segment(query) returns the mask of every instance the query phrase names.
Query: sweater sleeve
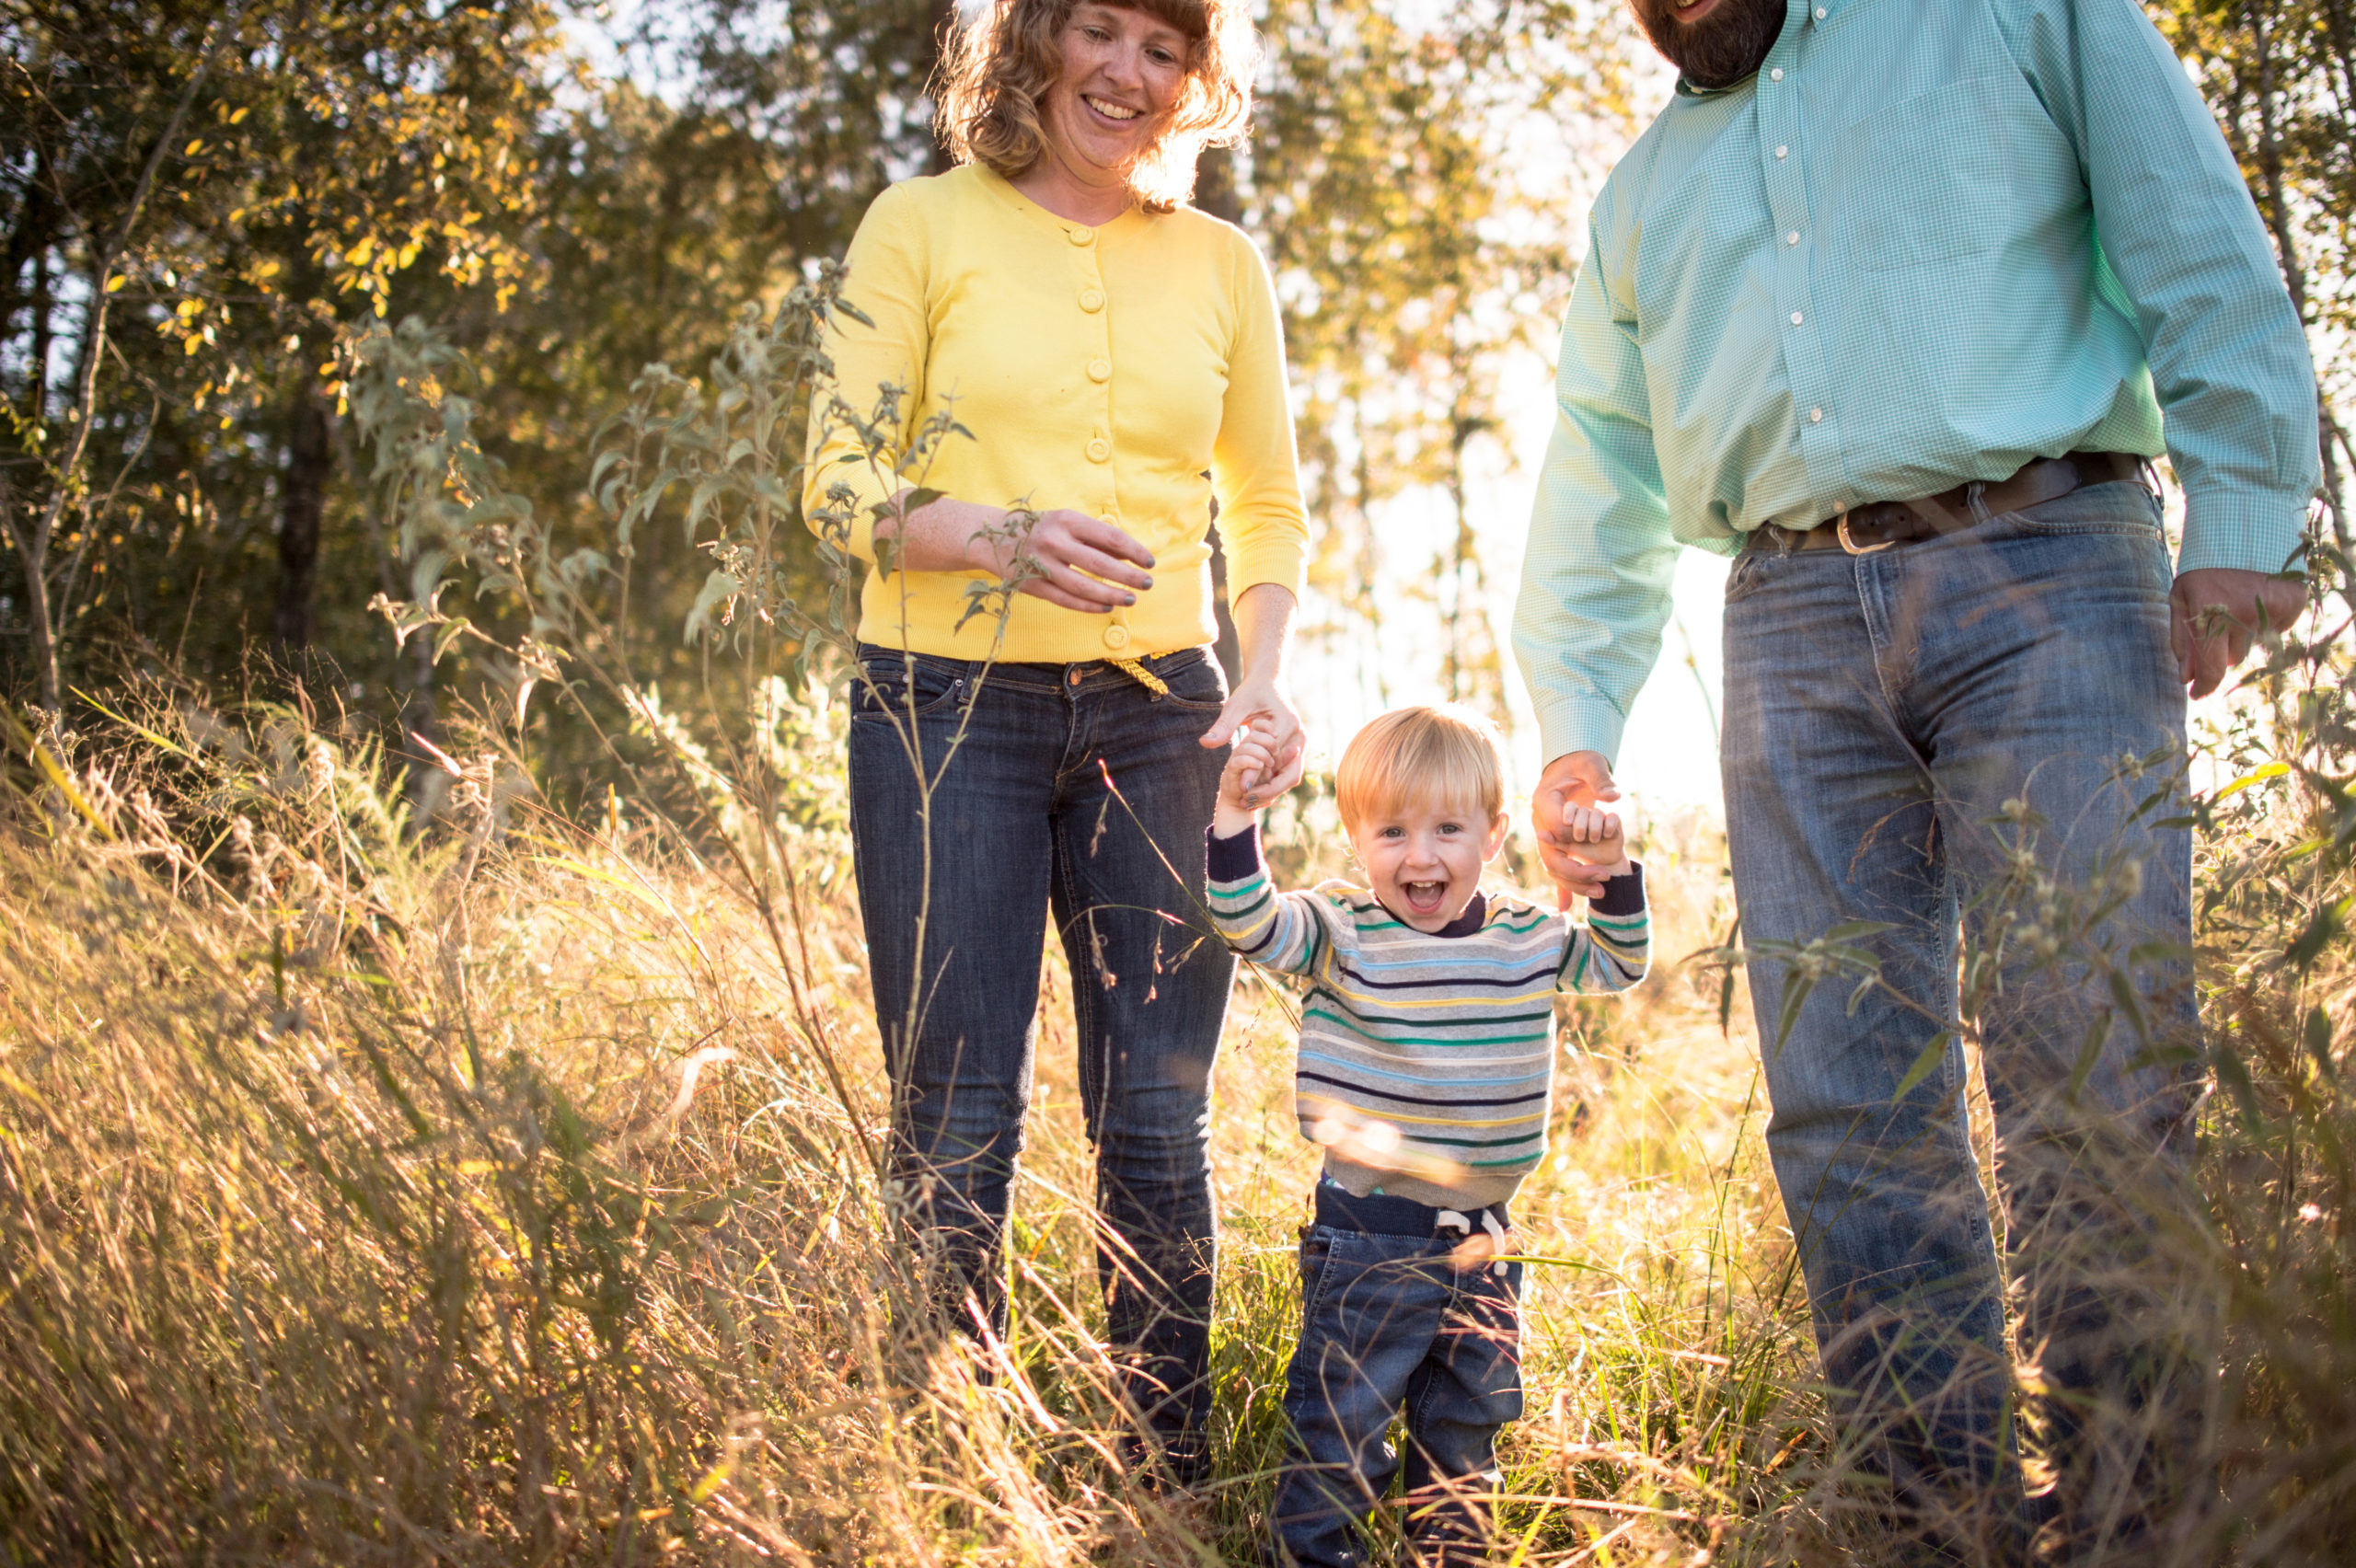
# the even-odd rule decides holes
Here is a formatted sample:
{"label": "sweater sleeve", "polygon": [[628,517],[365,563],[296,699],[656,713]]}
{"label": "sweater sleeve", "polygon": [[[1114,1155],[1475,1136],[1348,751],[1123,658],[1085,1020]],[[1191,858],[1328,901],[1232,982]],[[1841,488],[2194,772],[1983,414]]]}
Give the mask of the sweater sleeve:
{"label": "sweater sleeve", "polygon": [[895,498],[907,482],[882,461],[871,461],[847,413],[865,421],[878,413],[886,386],[903,389],[881,431],[895,452],[905,444],[915,409],[922,403],[929,343],[925,238],[917,204],[897,186],[883,191],[870,206],[849,248],[841,298],[865,321],[839,309],[826,324],[824,341],[833,370],[814,394],[802,483],[804,522],[823,538],[827,531],[820,513],[849,509],[849,552],[873,564],[876,510]]}
{"label": "sweater sleeve", "polygon": [[1283,587],[1298,601],[1304,594],[1308,530],[1299,481],[1279,314],[1271,279],[1255,248],[1239,233],[1233,238],[1239,253],[1235,272],[1237,327],[1228,363],[1228,383],[1211,462],[1212,488],[1219,504],[1218,524],[1228,561],[1230,602],[1256,584],[1268,582]]}
{"label": "sweater sleeve", "polygon": [[1256,824],[1229,837],[1209,836],[1207,844],[1208,900],[1213,918],[1223,938],[1240,957],[1261,966],[1299,975],[1311,975],[1327,945],[1323,928],[1310,894],[1276,892],[1262,856]]}
{"label": "sweater sleeve", "polygon": [[1564,991],[1591,994],[1622,992],[1634,986],[1648,971],[1650,953],[1650,922],[1641,865],[1633,862],[1630,872],[1606,882],[1602,894],[1590,902],[1588,923],[1573,926],[1559,974],[1558,987]]}

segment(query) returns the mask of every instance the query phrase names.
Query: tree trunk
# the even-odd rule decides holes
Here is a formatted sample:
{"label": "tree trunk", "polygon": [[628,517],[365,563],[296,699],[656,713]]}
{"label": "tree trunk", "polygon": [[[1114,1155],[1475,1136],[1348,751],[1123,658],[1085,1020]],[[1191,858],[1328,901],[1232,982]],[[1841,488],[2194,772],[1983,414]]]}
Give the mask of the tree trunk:
{"label": "tree trunk", "polygon": [[[928,96],[936,93],[945,58],[945,45],[957,15],[956,0],[930,0],[930,21],[933,44],[930,70],[925,81]],[[945,142],[936,129],[930,141],[927,173],[937,176],[947,172],[955,166]]]}
{"label": "tree trunk", "polygon": [[[1220,535],[1217,526],[1218,502],[1213,499],[1208,534],[1214,608],[1217,631],[1214,651],[1231,686],[1241,678],[1240,638],[1232,617],[1226,561]],[[1198,156],[1194,204],[1202,212],[1234,225],[1241,223],[1241,202],[1234,178],[1231,149],[1207,148]]]}
{"label": "tree trunk", "polygon": [[314,636],[314,582],[326,485],[333,465],[332,418],[316,382],[306,374],[292,399],[289,412],[287,453],[283,483],[283,510],[278,545],[281,572],[275,611],[275,632],[283,652],[290,656],[308,648]]}
{"label": "tree trunk", "polygon": [[1233,150],[1226,147],[1206,147],[1197,156],[1194,205],[1206,213],[1239,226],[1242,220],[1241,199],[1234,174]]}

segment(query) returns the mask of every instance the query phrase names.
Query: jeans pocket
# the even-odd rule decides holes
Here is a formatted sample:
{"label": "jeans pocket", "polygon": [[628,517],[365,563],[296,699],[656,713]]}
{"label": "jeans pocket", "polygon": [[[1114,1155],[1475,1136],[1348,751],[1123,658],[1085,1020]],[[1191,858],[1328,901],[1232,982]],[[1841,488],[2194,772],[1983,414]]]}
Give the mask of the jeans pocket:
{"label": "jeans pocket", "polygon": [[2089,485],[2041,503],[1998,515],[2004,526],[2024,534],[2051,536],[2102,534],[2161,537],[2162,513],[2158,499],[2142,484],[2129,479]]}
{"label": "jeans pocket", "polygon": [[1723,600],[1727,605],[1737,603],[1759,588],[1768,579],[1776,552],[1771,549],[1747,548],[1734,559],[1725,582]]}
{"label": "jeans pocket", "polygon": [[1337,1243],[1341,1233],[1326,1226],[1311,1225],[1302,1228],[1299,1259],[1301,1279],[1302,1320],[1305,1325],[1313,1320],[1322,1304],[1333,1274]]}
{"label": "jeans pocket", "polygon": [[1202,649],[1186,651],[1156,663],[1151,668],[1169,688],[1165,700],[1179,708],[1215,713],[1224,707],[1229,693],[1224,674],[1217,661]]}
{"label": "jeans pocket", "polygon": [[851,682],[850,705],[854,718],[923,718],[963,702],[967,687],[967,662],[923,654],[904,654],[889,650],[862,651],[859,673]]}

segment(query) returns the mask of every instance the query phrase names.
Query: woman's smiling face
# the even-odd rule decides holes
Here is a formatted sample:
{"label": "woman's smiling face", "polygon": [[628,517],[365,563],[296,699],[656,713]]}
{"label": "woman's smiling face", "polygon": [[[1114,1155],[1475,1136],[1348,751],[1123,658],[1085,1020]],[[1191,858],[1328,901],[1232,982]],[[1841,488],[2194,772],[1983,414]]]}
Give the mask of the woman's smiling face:
{"label": "woman's smiling face", "polygon": [[1184,32],[1146,13],[1091,0],[1076,6],[1060,37],[1063,71],[1046,95],[1045,128],[1054,151],[1076,176],[1098,178],[1125,175],[1155,143],[1177,101],[1185,81],[1188,41]]}

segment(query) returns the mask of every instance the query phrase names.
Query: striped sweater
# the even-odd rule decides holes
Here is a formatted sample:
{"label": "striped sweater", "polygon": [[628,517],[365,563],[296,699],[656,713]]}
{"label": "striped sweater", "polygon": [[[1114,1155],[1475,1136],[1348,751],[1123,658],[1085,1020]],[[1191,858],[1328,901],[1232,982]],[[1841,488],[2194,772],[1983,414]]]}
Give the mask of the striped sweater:
{"label": "striped sweater", "polygon": [[1334,880],[1308,893],[1277,893],[1261,857],[1256,829],[1209,841],[1209,908],[1223,936],[1242,959],[1306,978],[1295,1101],[1303,1136],[1326,1147],[1326,1175],[1359,1195],[1377,1190],[1436,1206],[1471,1208],[1506,1200],[1543,1155],[1554,1050],[1553,997],[1556,992],[1618,992],[1641,980],[1649,964],[1650,931],[1640,868],[1610,882],[1584,925],[1518,899],[1477,894],[1461,917],[1440,933],[1421,933],[1398,919],[1366,889]]}

